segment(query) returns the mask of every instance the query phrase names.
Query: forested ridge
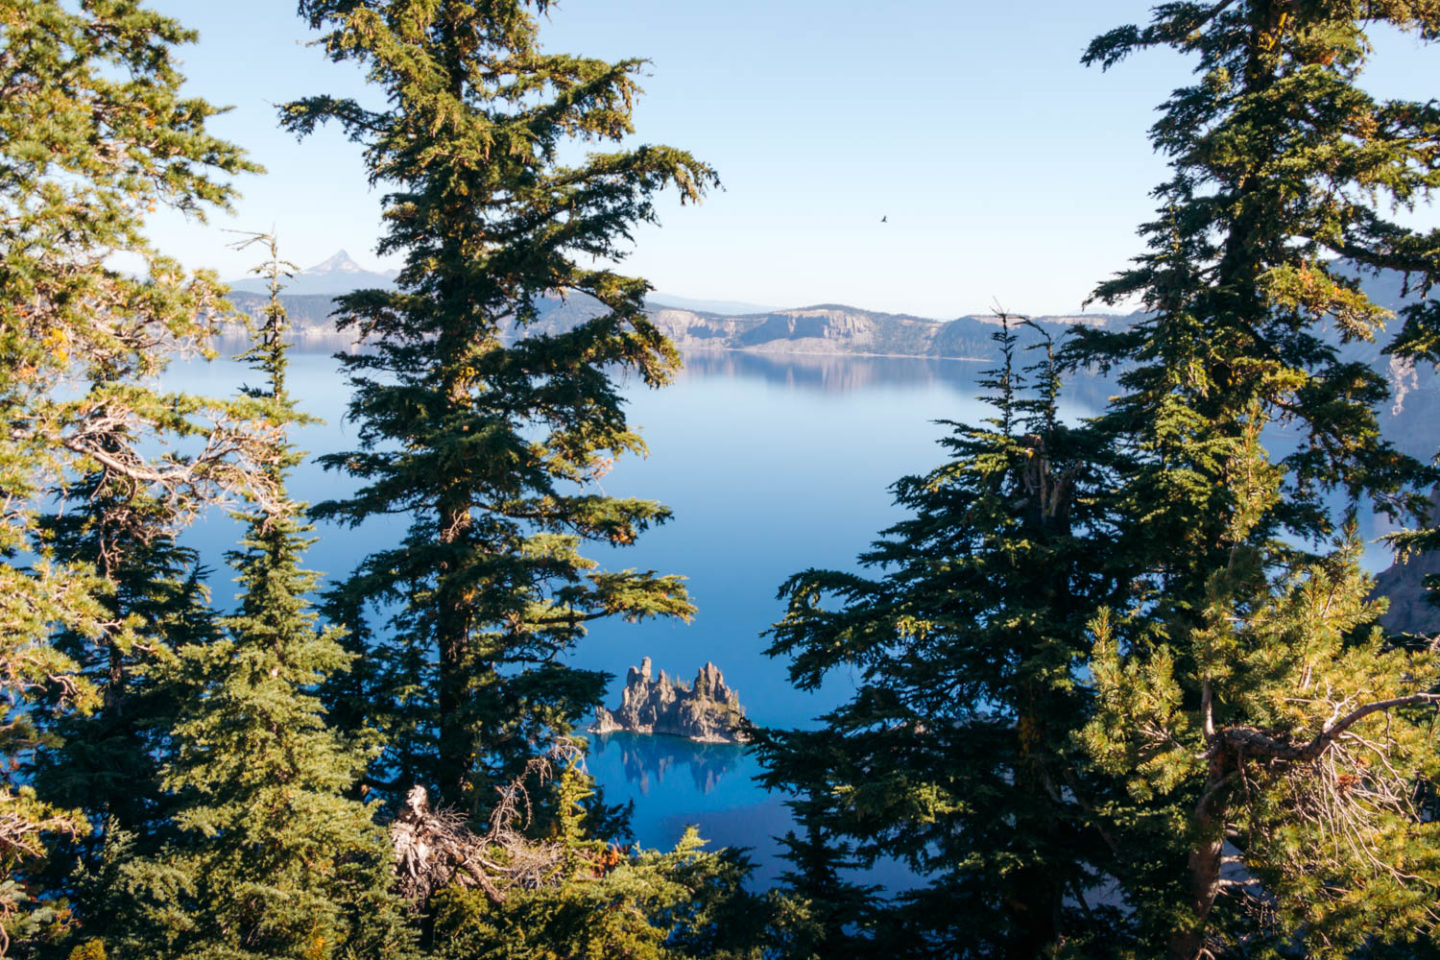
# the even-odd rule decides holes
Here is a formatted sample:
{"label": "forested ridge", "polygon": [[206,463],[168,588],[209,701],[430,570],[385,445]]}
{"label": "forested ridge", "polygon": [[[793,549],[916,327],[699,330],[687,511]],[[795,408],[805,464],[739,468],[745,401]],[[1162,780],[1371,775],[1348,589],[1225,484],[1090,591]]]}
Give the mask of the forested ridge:
{"label": "forested ridge", "polygon": [[[1153,47],[1176,50],[1195,66],[1192,84],[1166,92],[1150,138],[1169,164],[1141,255],[1095,289],[1094,302],[1129,322],[1068,326],[1002,314],[984,328],[986,420],[948,423],[937,467],[893,483],[902,515],[851,568],[800,570],[778,587],[786,609],[767,639],[799,691],[846,671],[856,690],[810,729],[745,728],[795,821],[779,886],[754,891],[743,851],[709,849],[693,829],[669,852],[634,848],[626,818],[587,775],[578,723],[601,698],[607,676],[569,664],[590,623],[694,616],[683,570],[613,569],[599,562],[672,518],[664,503],[607,494],[603,479],[646,445],[625,414],[620,378],[662,390],[681,368],[676,320],[647,307],[648,283],[620,271],[637,225],[655,222],[662,195],[699,204],[721,181],[705,161],[670,145],[629,146],[643,62],[552,52],[539,42],[548,0],[300,0],[297,11],[329,59],[361,70],[373,99],[296,89],[277,122],[302,140],[331,124],[355,142],[385,205],[380,250],[403,264],[392,285],[313,299],[360,349],[341,353],[354,446],[321,458],[349,495],[307,506],[288,492],[304,407],[291,392],[284,231],[243,236],[265,292],[246,294],[247,386],[232,397],[174,393],[158,385],[167,362],[230,342],[242,315],[213,274],[189,271],[147,239],[147,216],[166,206],[202,218],[234,201],[233,177],[261,171],[207,127],[218,108],[186,95],[175,57],[195,35],[139,0],[0,0],[0,750],[0,957],[129,958],[1418,958],[1440,955],[1440,641],[1395,630],[1360,563],[1359,512],[1374,509],[1407,530],[1390,538],[1402,554],[1440,550],[1429,499],[1440,473],[1381,428],[1395,369],[1440,365],[1440,233],[1407,226],[1440,185],[1440,103],[1374,98],[1363,84],[1373,28],[1437,38],[1440,9],[1428,0],[1238,0],[1166,4],[1093,40],[1082,61],[1106,71]],[[788,338],[883,330],[885,350],[934,354],[945,335],[903,316],[869,328],[837,308],[768,313],[729,331],[740,349],[778,326]],[[211,603],[202,559],[178,539],[189,522],[228,509],[244,530],[226,559],[241,589],[231,610]],[[404,518],[405,532],[323,587],[304,559],[314,541],[389,515]],[[1107,374],[1115,396],[1087,421],[1059,415],[1068,377]],[[916,882],[899,894],[865,886],[863,867],[900,861]],[[1375,278],[1404,278],[1398,313],[1365,293]],[[1295,442],[1266,449],[1277,426]]]}

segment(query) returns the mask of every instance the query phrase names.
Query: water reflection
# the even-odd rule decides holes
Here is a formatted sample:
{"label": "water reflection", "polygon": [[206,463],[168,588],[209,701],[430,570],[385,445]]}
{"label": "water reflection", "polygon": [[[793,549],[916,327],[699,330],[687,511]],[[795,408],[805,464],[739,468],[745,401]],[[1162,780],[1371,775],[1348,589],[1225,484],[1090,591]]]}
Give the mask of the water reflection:
{"label": "water reflection", "polygon": [[[853,569],[853,558],[901,516],[887,489],[898,476],[930,470],[942,460],[940,418],[977,423],[992,412],[975,400],[987,361],[774,354],[715,351],[690,353],[679,383],[655,392],[631,381],[625,391],[632,422],[641,426],[652,454],[623,463],[605,483],[612,494],[661,500],[674,508],[674,520],[612,555],[598,552],[608,567],[649,569],[686,574],[700,612],[692,622],[597,623],[572,656],[575,667],[623,674],[624,666],[658,654],[690,665],[716,659],[758,723],[803,727],[850,695],[849,677],[839,673],[818,692],[796,691],[782,662],[765,656],[765,629],[784,614],[775,589],[796,571],[814,567]],[[764,877],[778,869],[773,838],[789,829],[790,819],[779,797],[765,793],[752,779],[760,770],[753,754],[740,747],[618,734],[595,738],[589,766],[612,802],[636,801],[635,836],[646,847],[670,848],[689,822],[716,844],[752,847]],[[348,390],[330,355],[345,344],[316,339],[298,343],[290,383],[303,408],[327,421],[296,432],[296,442],[314,455],[354,448],[357,427],[343,418]],[[404,518],[394,517],[350,531],[323,524],[306,563],[336,580],[350,571],[357,559],[404,536]],[[1385,430],[1408,451],[1427,458],[1435,448],[1440,396],[1433,373],[1421,370],[1397,410],[1386,410]],[[217,572],[211,582],[219,606],[229,605],[234,589],[222,557],[234,544],[238,529],[218,510],[185,533]],[[165,378],[170,388],[222,394],[251,375],[239,364],[192,362],[175,364]],[[1067,421],[1098,413],[1116,388],[1101,377],[1073,377],[1066,382],[1061,404]],[[316,501],[346,494],[354,483],[341,475],[323,473],[311,462],[295,471],[291,491],[301,500]],[[1265,439],[1278,452],[1297,443],[1276,428]],[[1366,558],[1373,569],[1389,564],[1383,547]],[[606,702],[619,696],[618,676]]]}
{"label": "water reflection", "polygon": [[674,787],[676,778],[688,775],[693,787],[702,794],[711,795],[726,775],[735,772],[744,756],[745,748],[740,745],[697,743],[669,736],[642,736],[618,733],[591,736],[591,763],[601,758],[617,760],[626,780],[647,797],[654,788]]}
{"label": "water reflection", "polygon": [[[994,359],[952,359],[909,357],[877,357],[846,355],[767,354],[740,351],[708,350],[687,352],[682,378],[722,378],[765,382],[766,386],[833,395],[869,390],[907,389],[938,387],[952,395],[972,399],[982,392],[977,382],[996,364]],[[1062,404],[1076,414],[1087,415],[1101,411],[1115,390],[1112,379],[1086,373],[1067,375],[1062,394]],[[1039,356],[1021,350],[1018,363],[1026,367],[1037,360]]]}
{"label": "water reflection", "polygon": [[760,379],[772,385],[835,393],[901,384],[912,386],[940,383],[969,387],[979,373],[989,365],[985,362],[920,358],[864,357],[843,355],[767,354],[718,350],[688,352],[685,357],[685,376]]}
{"label": "water reflection", "polygon": [[713,849],[725,847],[747,849],[756,869],[749,882],[753,889],[764,889],[774,883],[783,867],[778,837],[795,828],[791,814],[780,796],[769,794],[754,781],[761,769],[752,751],[737,744],[699,744],[682,738],[617,733],[591,736],[586,767],[605,789],[607,802],[635,804],[631,824],[635,840],[644,848],[670,850],[688,827],[694,824]]}

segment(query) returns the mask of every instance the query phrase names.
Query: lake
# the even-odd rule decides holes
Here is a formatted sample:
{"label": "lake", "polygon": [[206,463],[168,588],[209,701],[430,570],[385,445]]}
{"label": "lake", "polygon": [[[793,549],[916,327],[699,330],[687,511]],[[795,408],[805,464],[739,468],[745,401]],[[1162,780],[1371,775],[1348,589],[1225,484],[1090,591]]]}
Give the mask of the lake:
{"label": "lake", "polygon": [[[573,664],[615,674],[607,701],[615,704],[626,668],[649,655],[657,668],[688,682],[707,659],[718,664],[755,721],[766,725],[803,726],[845,697],[851,685],[841,676],[817,693],[800,693],[787,684],[785,663],[766,658],[763,631],[783,613],[776,589],[792,573],[814,566],[849,568],[878,532],[899,517],[886,487],[902,474],[927,470],[941,460],[939,418],[976,421],[987,412],[976,399],[976,380],[986,363],[884,358],[771,358],[737,353],[691,355],[675,384],[658,391],[628,383],[629,414],[650,447],[649,457],[622,460],[604,482],[606,493],[659,499],[674,509],[675,519],[626,548],[593,548],[591,554],[608,566],[649,568],[686,575],[699,612],[692,622],[597,623],[572,655]],[[618,734],[596,739],[587,764],[613,802],[635,801],[635,839],[645,847],[670,847],[692,822],[715,844],[753,847],[759,884],[777,873],[775,836],[789,827],[788,810],[752,782],[759,765],[744,748]],[[295,440],[313,456],[353,446],[357,429],[343,418],[348,391],[328,347],[294,350],[289,384],[306,411],[326,421],[297,430]],[[322,524],[307,564],[331,578],[343,577],[360,557],[404,530],[397,518],[353,531]],[[239,527],[226,516],[212,511],[184,535],[220,571],[211,579],[217,605],[229,605],[235,592],[220,557],[233,543]],[[232,390],[251,375],[237,363],[196,361],[176,364],[164,378],[167,388],[213,393]],[[307,464],[292,476],[292,495],[310,502],[342,495],[353,486],[348,479]],[[1070,414],[1089,412],[1081,403]]]}
{"label": "lake", "polygon": [[[763,725],[804,726],[844,698],[852,686],[842,675],[814,694],[797,692],[786,681],[786,663],[766,658],[764,630],[784,612],[775,591],[790,574],[812,567],[854,568],[854,557],[899,516],[887,488],[896,478],[936,466],[944,453],[935,443],[947,431],[936,419],[977,422],[990,411],[977,400],[977,378],[989,364],[969,361],[849,357],[774,357],[737,353],[692,354],[676,383],[658,392],[628,383],[629,414],[651,448],[648,458],[622,460],[604,482],[606,493],[660,499],[675,511],[675,519],[626,548],[591,548],[607,568],[639,567],[686,575],[699,611],[693,622],[596,623],[570,659],[576,665],[614,674],[606,703],[615,704],[626,669],[649,655],[657,668],[688,683],[707,659],[718,664],[753,719]],[[619,734],[595,739],[588,765],[613,802],[634,801],[636,840],[646,847],[670,847],[691,822],[716,844],[750,846],[759,865],[755,882],[764,884],[778,872],[776,835],[788,828],[788,810],[752,782],[759,765],[743,748]],[[313,455],[352,447],[357,429],[343,419],[347,390],[328,349],[302,348],[292,353],[291,388],[308,412],[326,421],[297,431],[296,441]],[[353,531],[322,525],[307,564],[333,578],[343,577],[359,558],[402,532],[404,522],[394,519]],[[185,535],[221,571],[213,583],[217,603],[228,604],[234,592],[219,559],[237,535],[234,521],[212,512]],[[231,362],[177,364],[166,377],[167,387],[213,393],[234,389],[247,372]],[[342,495],[352,486],[347,479],[306,464],[293,476],[292,495],[310,502]],[[1111,388],[1099,380],[1081,380],[1070,391],[1063,410],[1068,419],[1100,410]]]}

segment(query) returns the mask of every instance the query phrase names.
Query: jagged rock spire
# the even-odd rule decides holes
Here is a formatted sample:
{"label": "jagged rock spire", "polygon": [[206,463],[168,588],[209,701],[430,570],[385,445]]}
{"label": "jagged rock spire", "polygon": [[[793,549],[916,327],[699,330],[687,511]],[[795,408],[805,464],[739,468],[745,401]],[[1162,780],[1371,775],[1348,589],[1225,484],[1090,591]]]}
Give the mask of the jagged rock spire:
{"label": "jagged rock spire", "polygon": [[629,667],[620,706],[613,712],[600,705],[596,711],[596,721],[590,731],[598,733],[625,732],[679,736],[702,742],[740,742],[743,738],[735,729],[744,714],[737,693],[726,685],[722,672],[713,662],[708,662],[698,671],[693,686],[671,681],[663,670],[652,680],[652,660],[646,656],[639,668]]}

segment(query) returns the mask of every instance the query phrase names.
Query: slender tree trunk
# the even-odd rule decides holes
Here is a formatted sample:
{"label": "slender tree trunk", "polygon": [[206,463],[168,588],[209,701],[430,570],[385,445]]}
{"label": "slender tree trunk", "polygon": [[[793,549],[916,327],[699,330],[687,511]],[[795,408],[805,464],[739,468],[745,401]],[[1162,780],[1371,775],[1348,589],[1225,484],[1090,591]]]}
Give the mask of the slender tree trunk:
{"label": "slender tree trunk", "polygon": [[[103,694],[103,710],[113,716],[118,717],[123,713],[123,697],[126,678],[126,653],[112,638],[106,641],[107,672],[107,681]],[[102,577],[108,582],[115,583],[117,576],[115,566],[108,558],[113,550],[119,550],[118,546],[106,543],[105,536],[102,532],[100,571]],[[102,518],[102,531],[104,526]]]}
{"label": "slender tree trunk", "polygon": [[[437,593],[436,635],[438,650],[438,748],[441,782],[438,786],[449,802],[459,802],[470,779],[473,747],[465,702],[468,684],[467,667],[470,626],[470,605],[454,584],[444,582],[456,572],[448,561],[442,565]],[[469,512],[454,494],[441,501],[439,541],[451,544],[460,538],[469,522]]]}
{"label": "slender tree trunk", "polygon": [[[1172,933],[1169,946],[1169,960],[1195,960],[1202,955],[1209,915],[1220,892],[1224,838],[1223,817],[1216,816],[1213,805],[1227,778],[1224,751],[1215,746],[1212,751],[1204,794],[1196,806],[1192,825],[1195,842],[1189,854],[1187,864],[1190,889],[1190,907],[1192,915],[1188,924]],[[1204,721],[1209,739],[1213,740],[1213,722],[1210,712],[1209,683],[1205,687]]]}
{"label": "slender tree trunk", "polygon": [[[1010,930],[1004,948],[1004,960],[1036,960],[1054,955],[1063,941],[1062,916],[1064,885],[1043,862],[1035,862],[1011,875],[1005,898]],[[1063,846],[1060,834],[1062,827],[1051,780],[1043,765],[1044,761],[1033,754],[1030,738],[1036,743],[1052,742],[1053,737],[1039,726],[1043,721],[1038,701],[1043,697],[1028,689],[1024,695],[1029,704],[1016,717],[1017,785],[1030,797],[1024,802],[1031,812],[1026,823],[1016,822],[1017,832],[1032,837],[1039,848],[1053,850]],[[1048,472],[1048,463],[1044,463],[1037,473],[1042,479]],[[1044,520],[1042,510],[1033,515],[1038,527]],[[1039,504],[1043,499],[1038,490],[1031,497]],[[1050,589],[1050,602],[1055,604],[1054,591]],[[1039,449],[1043,452],[1043,442],[1037,442]]]}
{"label": "slender tree trunk", "polygon": [[[1196,960],[1201,954],[1204,943],[1208,916],[1219,893],[1223,840],[1218,838],[1200,842],[1192,849],[1188,861],[1191,890],[1191,908],[1193,915],[1188,926],[1172,933],[1169,949],[1170,960]],[[1203,830],[1215,826],[1209,817],[1203,817],[1199,825]]]}
{"label": "slender tree trunk", "polygon": [[1004,953],[1005,960],[1032,960],[1052,956],[1062,941],[1060,918],[1062,905],[1061,893],[1058,887],[1042,868],[1023,870],[1015,875],[1011,894],[1006,900],[1013,934],[1008,938]]}
{"label": "slender tree trunk", "polygon": [[[437,785],[449,803],[461,803],[472,777],[472,758],[475,752],[467,702],[472,599],[453,582],[457,574],[453,556],[439,564],[436,603],[436,638],[438,650],[438,757],[441,782]],[[470,399],[468,385],[453,367],[468,342],[467,317],[452,317],[438,337],[436,356],[441,367],[440,391],[448,413],[466,408]],[[452,476],[439,478],[444,485],[437,503],[438,539],[441,544],[452,545],[463,539],[471,523],[469,491]],[[451,268],[463,259],[459,239],[446,235],[441,244],[441,270]],[[441,300],[451,309],[460,292],[455,276],[442,276],[439,286]],[[452,61],[451,70],[452,86],[459,84]]]}

